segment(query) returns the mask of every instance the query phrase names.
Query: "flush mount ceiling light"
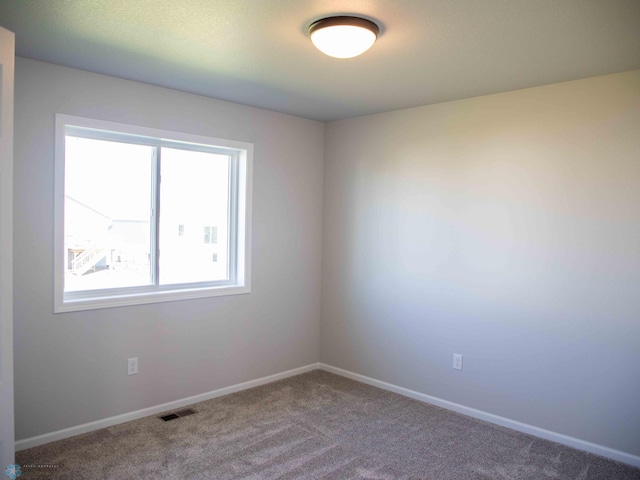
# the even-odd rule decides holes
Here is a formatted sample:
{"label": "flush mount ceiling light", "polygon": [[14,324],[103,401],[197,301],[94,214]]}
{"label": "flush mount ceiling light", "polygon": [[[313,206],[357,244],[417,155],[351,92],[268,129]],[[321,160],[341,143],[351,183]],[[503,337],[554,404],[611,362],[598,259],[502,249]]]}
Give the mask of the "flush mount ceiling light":
{"label": "flush mount ceiling light", "polygon": [[373,22],[360,17],[344,16],[335,16],[321,19],[311,24],[308,31],[311,39],[313,43],[319,50],[327,55],[337,58],[351,58],[360,55],[369,49],[376,40],[379,30],[378,26]]}

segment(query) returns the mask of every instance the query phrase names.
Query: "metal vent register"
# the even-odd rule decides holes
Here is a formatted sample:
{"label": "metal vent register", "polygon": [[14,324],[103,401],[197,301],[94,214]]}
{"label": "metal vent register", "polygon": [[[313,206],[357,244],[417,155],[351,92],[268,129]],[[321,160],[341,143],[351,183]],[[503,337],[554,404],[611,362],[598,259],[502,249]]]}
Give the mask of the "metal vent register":
{"label": "metal vent register", "polygon": [[192,409],[188,408],[190,409],[186,409],[169,414],[157,417],[164,421],[168,421],[187,416],[197,413],[197,412]]}

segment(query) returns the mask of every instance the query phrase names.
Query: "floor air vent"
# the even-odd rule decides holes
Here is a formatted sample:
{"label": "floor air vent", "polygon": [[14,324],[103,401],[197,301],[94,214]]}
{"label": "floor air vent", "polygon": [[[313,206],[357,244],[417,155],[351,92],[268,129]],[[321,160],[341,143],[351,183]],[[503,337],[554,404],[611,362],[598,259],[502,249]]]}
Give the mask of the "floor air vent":
{"label": "floor air vent", "polygon": [[164,421],[168,421],[187,416],[197,413],[197,412],[192,409],[185,409],[180,411],[179,411],[169,414],[158,417]]}

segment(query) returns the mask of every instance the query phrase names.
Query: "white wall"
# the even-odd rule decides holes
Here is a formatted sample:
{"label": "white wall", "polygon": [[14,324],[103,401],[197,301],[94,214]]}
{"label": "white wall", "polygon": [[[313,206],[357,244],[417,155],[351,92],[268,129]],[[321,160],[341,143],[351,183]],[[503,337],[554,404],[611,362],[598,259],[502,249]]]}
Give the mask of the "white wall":
{"label": "white wall", "polygon": [[[321,362],[467,406],[628,453],[640,456],[640,70],[619,74],[335,122],[326,126],[324,206],[323,309]],[[464,354],[464,371],[452,370],[452,353]]]}
{"label": "white wall", "polygon": [[[194,395],[317,362],[319,354],[322,196],[324,124],[310,120],[20,58],[16,59],[14,215],[15,263],[15,387],[17,440],[23,439]],[[53,195],[54,113],[61,113],[254,143],[253,244],[252,294],[53,315]],[[137,376],[126,376],[126,358],[139,356],[140,372]]]}

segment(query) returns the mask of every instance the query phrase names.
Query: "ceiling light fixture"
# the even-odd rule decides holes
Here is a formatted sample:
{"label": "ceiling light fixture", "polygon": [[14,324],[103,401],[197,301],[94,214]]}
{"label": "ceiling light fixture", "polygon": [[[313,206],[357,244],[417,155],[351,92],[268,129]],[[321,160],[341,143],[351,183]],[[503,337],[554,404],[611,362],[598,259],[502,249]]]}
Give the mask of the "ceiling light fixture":
{"label": "ceiling light fixture", "polygon": [[360,55],[369,49],[376,40],[379,32],[379,27],[373,22],[364,18],[348,16],[335,16],[321,19],[311,24],[308,30],[310,38],[313,43],[319,50],[327,55],[337,58],[351,58]]}

